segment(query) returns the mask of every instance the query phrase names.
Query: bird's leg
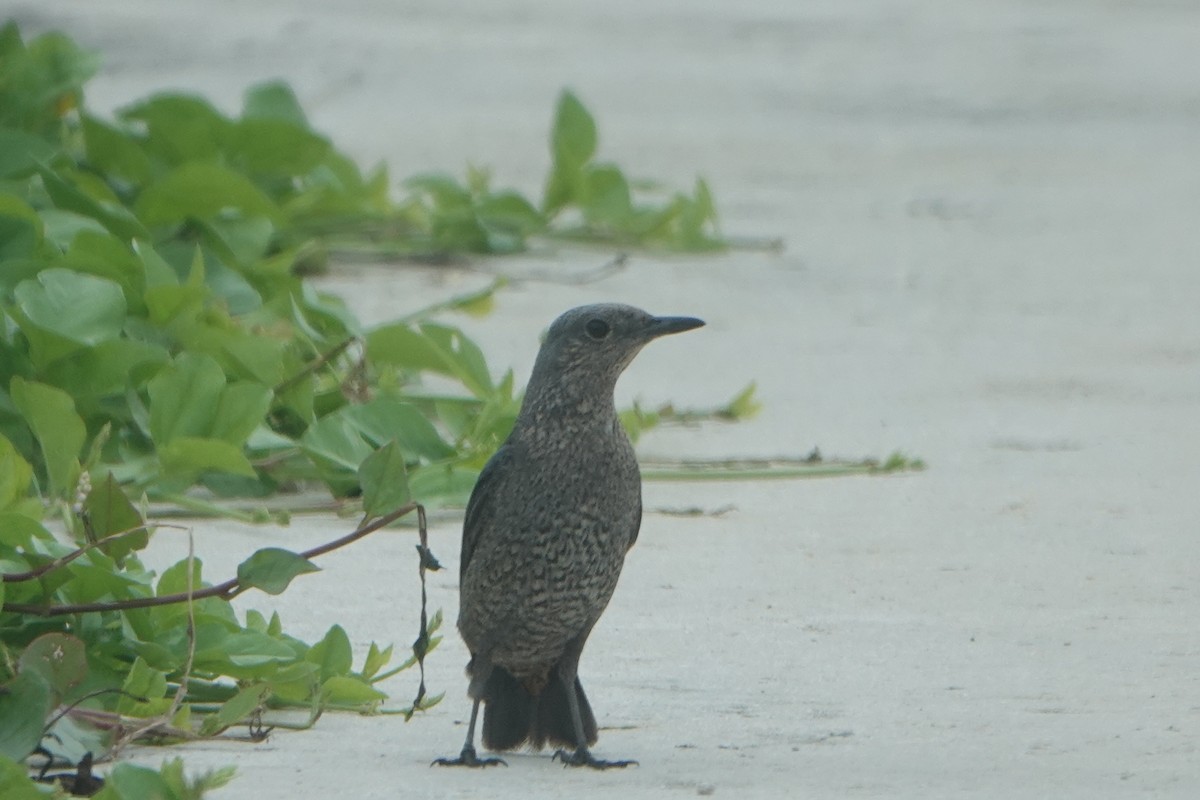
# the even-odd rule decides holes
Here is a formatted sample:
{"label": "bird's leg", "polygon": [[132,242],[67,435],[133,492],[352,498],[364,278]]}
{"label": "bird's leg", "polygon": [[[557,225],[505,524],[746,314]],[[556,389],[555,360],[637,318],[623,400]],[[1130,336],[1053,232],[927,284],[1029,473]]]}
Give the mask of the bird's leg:
{"label": "bird's leg", "polygon": [[505,761],[497,757],[479,758],[475,750],[473,743],[476,723],[481,700],[477,698],[473,700],[473,705],[464,746],[458,758],[440,758],[433,761],[431,765],[448,766],[462,766],[480,768],[495,765],[508,765]]}
{"label": "bird's leg", "polygon": [[572,669],[563,669],[560,664],[559,677],[565,684],[576,744],[576,748],[572,753],[562,749],[557,750],[551,760],[561,760],[565,766],[580,767],[586,766],[595,769],[623,768],[632,765],[638,765],[637,760],[620,760],[608,761],[595,758],[590,752],[584,731],[575,686],[576,671]]}

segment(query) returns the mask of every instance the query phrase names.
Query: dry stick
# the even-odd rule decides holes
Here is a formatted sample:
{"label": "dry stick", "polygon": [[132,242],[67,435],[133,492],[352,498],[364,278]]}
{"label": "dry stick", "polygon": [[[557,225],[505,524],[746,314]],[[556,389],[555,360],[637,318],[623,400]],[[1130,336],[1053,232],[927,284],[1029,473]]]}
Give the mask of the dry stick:
{"label": "dry stick", "polygon": [[416,324],[424,321],[438,312],[447,310],[456,309],[484,298],[494,293],[508,283],[508,279],[503,276],[493,278],[492,284],[481,290],[463,293],[453,296],[446,300],[432,304],[399,318],[397,322],[406,325]]}
{"label": "dry stick", "polygon": [[577,286],[595,283],[616,273],[625,268],[629,260],[629,253],[619,252],[609,260],[598,267],[587,270],[581,273],[566,275],[546,270],[532,270],[521,276],[509,276],[505,279],[511,285],[519,285],[523,283],[535,282]]}
{"label": "dry stick", "polygon": [[108,757],[113,760],[125,746],[152,732],[171,728],[171,722],[183,704],[195,654],[194,587],[194,539],[192,530],[188,527],[187,590],[186,606],[188,615],[188,651],[183,668],[179,685],[169,709],[162,714],[143,722],[118,736],[110,747]]}
{"label": "dry stick", "polygon": [[[231,599],[251,587],[242,585],[236,577],[217,585],[196,591],[118,601],[55,605],[5,603],[0,611],[47,617],[68,614],[95,612],[116,611],[165,605],[215,597]],[[340,548],[368,535],[415,510],[419,512],[420,519],[424,516],[424,507],[417,503],[410,503],[357,529],[349,534],[333,541],[300,553],[301,558],[310,559]]]}
{"label": "dry stick", "polygon": [[86,718],[93,726],[101,728],[112,727],[115,716],[110,712],[106,712],[78,708],[81,704],[97,697],[107,694],[119,694],[141,702],[149,702],[148,698],[142,697],[120,689],[107,688],[89,692],[68,705],[60,708],[56,714],[50,718],[43,727],[43,738],[48,735],[51,729],[63,718],[69,715],[78,718]]}
{"label": "dry stick", "polygon": [[[117,713],[77,707],[69,711],[71,718],[87,722],[90,726],[105,730],[112,730],[117,733],[125,728],[125,718]],[[194,732],[175,728],[168,725],[160,726],[159,731],[162,735],[182,739],[194,738]],[[146,699],[134,697],[140,701],[144,701]]]}

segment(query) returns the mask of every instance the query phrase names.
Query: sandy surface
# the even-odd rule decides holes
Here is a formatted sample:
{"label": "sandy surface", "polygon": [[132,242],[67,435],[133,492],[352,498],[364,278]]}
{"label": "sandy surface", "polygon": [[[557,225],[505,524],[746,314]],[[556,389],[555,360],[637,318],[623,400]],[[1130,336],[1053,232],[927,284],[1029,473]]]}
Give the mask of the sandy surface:
{"label": "sandy surface", "polygon": [[[873,455],[899,449],[928,460],[926,473],[885,479],[646,485],[648,509],[736,507],[719,518],[649,513],[615,599],[585,653],[581,672],[603,726],[598,755],[640,759],[640,768],[606,774],[563,770],[544,755],[512,757],[508,770],[430,770],[429,759],[459,749],[466,712],[463,647],[452,634],[429,662],[431,686],[448,700],[422,719],[327,717],[310,733],[273,735],[267,744],[198,743],[184,749],[189,766],[237,764],[241,775],[220,797],[674,797],[1195,797],[1199,791],[1200,446],[1200,91],[1195,83],[1200,6],[1168,2],[692,2],[476,2],[440,4],[370,0],[242,2],[10,2],[28,33],[54,25],[106,53],[88,100],[104,110],[166,86],[200,90],[231,111],[249,82],[287,76],[317,125],[365,162],[388,159],[394,174],[492,164],[497,181],[535,190],[546,167],[544,139],[557,89],[571,84],[598,116],[603,154],[635,173],[686,186],[700,172],[712,182],[729,234],[785,237],[786,253],[634,260],[626,272],[588,287],[526,281],[504,292],[492,317],[464,322],[494,360],[527,376],[541,327],[566,306],[607,298],[709,319],[708,328],[649,348],[621,382],[620,398],[698,406],[721,403],[753,377],[766,409],[751,423],[654,432],[638,447],[644,455]],[[281,598],[250,597],[243,605],[279,609],[295,632],[313,637],[341,621],[362,653],[369,640],[409,642],[414,632],[411,535],[385,533],[323,560],[324,570]],[[367,320],[380,320],[488,280],[477,272],[346,266],[327,279]],[[265,542],[305,546],[345,528],[342,521],[303,520],[283,531],[198,524],[199,550],[217,576]],[[580,253],[557,261],[529,256],[490,266],[503,271],[596,266],[604,256]],[[434,551],[455,566],[459,521],[435,520]],[[433,579],[432,603],[456,614],[454,570]],[[388,687],[402,703],[411,695],[413,677],[403,674]]]}

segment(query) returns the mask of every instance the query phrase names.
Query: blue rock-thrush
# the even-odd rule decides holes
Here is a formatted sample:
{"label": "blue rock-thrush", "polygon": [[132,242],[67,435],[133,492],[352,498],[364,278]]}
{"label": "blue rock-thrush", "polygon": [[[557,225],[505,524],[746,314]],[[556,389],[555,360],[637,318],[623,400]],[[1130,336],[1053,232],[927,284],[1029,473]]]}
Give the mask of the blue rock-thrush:
{"label": "blue rock-thrush", "polygon": [[513,432],[483,469],[468,502],[462,539],[459,628],[472,656],[467,670],[472,708],[465,744],[458,758],[435,761],[442,765],[484,766],[503,762],[497,758],[480,758],[474,748],[475,726],[481,702],[485,707],[482,742],[491,751],[559,744],[556,757],[573,766],[622,767],[634,762],[597,760],[588,749],[597,739],[597,724],[576,672],[586,640],[614,593],[626,554],[638,537],[642,513],[640,472],[631,443],[618,420],[613,395],[617,379],[644,345],[657,337],[701,327],[703,321],[688,317],[656,317],[627,305],[597,304],[568,310],[551,325],[537,358]]}

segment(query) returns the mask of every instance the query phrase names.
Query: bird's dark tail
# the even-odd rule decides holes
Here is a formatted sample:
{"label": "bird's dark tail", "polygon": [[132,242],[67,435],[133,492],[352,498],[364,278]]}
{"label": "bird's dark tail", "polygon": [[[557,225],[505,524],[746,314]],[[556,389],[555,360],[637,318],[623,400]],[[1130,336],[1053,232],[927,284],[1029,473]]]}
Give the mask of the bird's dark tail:
{"label": "bird's dark tail", "polygon": [[[532,747],[540,750],[545,744],[556,745],[572,748],[577,747],[566,687],[553,671],[549,682],[538,699],[533,727],[530,736]],[[598,737],[596,721],[578,676],[572,686],[576,696],[585,740],[588,745],[594,744]]]}
{"label": "bird's dark tail", "polygon": [[493,666],[486,683],[483,695],[484,711],[482,740],[485,747],[493,751],[503,751],[517,748],[529,738],[537,709],[537,700],[514,676],[502,667]]}
{"label": "bird's dark tail", "polygon": [[[493,668],[485,686],[484,694],[483,745],[491,751],[510,751],[526,743],[537,750],[548,744],[574,748],[576,744],[566,689],[557,677],[556,670],[552,670],[546,687],[537,695],[530,693],[524,685],[505,669],[497,666]],[[598,737],[596,721],[581,684],[577,676],[574,686],[585,737],[589,745],[594,744]]]}

